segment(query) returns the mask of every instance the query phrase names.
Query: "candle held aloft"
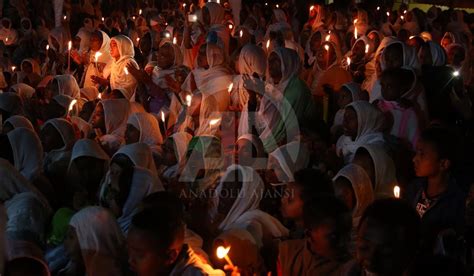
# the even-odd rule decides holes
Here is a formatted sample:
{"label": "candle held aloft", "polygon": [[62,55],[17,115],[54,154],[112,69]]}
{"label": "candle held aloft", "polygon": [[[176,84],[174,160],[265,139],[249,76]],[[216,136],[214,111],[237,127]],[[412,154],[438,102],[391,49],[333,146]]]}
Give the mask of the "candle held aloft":
{"label": "candle held aloft", "polygon": [[396,198],[400,198],[400,188],[399,186],[395,186],[393,190],[394,196]]}
{"label": "candle held aloft", "polygon": [[270,40],[267,40],[266,45],[266,49],[268,50],[270,46]]}
{"label": "candle held aloft", "polygon": [[177,42],[177,38],[175,37],[173,37],[173,44],[175,44],[176,46]]}
{"label": "candle held aloft", "polygon": [[346,62],[347,60],[347,65],[350,66],[351,62],[351,58],[349,57],[348,56]]}
{"label": "candle held aloft", "polygon": [[239,35],[241,39],[243,36],[243,30],[240,30]]}
{"label": "candle held aloft", "polygon": [[391,16],[390,15],[390,12],[386,12],[387,17]]}
{"label": "candle held aloft", "polygon": [[50,47],[49,45],[50,44],[46,45],[46,51],[48,51]]}
{"label": "candle held aloft", "polygon": [[142,9],[139,10],[139,15],[143,14],[142,13]]}
{"label": "candle held aloft", "polygon": [[309,8],[310,12],[314,10],[315,8],[315,6],[314,5],[310,6],[310,10]]}
{"label": "candle held aloft", "polygon": [[95,62],[97,63],[98,62],[98,58],[103,54],[100,52],[96,52],[94,56],[95,56]]}
{"label": "candle held aloft", "polygon": [[102,16],[101,21],[104,22],[105,20],[104,16],[103,18]]}
{"label": "candle held aloft", "polygon": [[16,68],[16,66],[12,66],[11,68],[12,72],[14,72]]}

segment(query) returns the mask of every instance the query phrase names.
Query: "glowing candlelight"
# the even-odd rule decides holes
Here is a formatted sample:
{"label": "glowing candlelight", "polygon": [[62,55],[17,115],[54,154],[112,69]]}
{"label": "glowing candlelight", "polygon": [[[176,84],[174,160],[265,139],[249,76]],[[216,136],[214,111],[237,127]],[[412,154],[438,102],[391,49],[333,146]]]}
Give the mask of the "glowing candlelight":
{"label": "glowing candlelight", "polygon": [[314,10],[315,6],[313,5],[309,7],[311,8],[310,9],[309,8],[310,12]]}
{"label": "glowing candlelight", "polygon": [[71,112],[72,111],[74,106],[77,102],[76,98],[75,100],[74,98],[69,105],[68,112]]}
{"label": "glowing candlelight", "polygon": [[49,45],[50,44],[46,45],[46,51],[48,51],[50,47]]}
{"label": "glowing candlelight", "polygon": [[400,16],[400,18],[403,22],[404,19],[404,16],[402,16],[404,15]]}
{"label": "glowing candlelight", "polygon": [[329,41],[330,39],[330,34],[328,34],[325,39],[325,41]]}
{"label": "glowing candlelight", "polygon": [[460,72],[457,70],[452,73],[453,75],[453,77],[459,77],[460,76]]}
{"label": "glowing candlelight", "polygon": [[347,60],[347,65],[350,66],[351,62],[351,58],[349,57],[348,56],[346,62]]}
{"label": "glowing candlelight", "polygon": [[355,25],[358,21],[357,17],[355,20],[354,18],[353,24]]}
{"label": "glowing candlelight", "polygon": [[216,3],[220,4],[220,0],[216,0]]}
{"label": "glowing candlelight", "polygon": [[228,264],[232,269],[234,266],[232,262],[228,256],[228,252],[230,251],[230,247],[224,248],[226,247],[220,246],[219,246],[216,251],[216,254],[219,259],[225,259]]}
{"label": "glowing candlelight", "polygon": [[138,44],[140,42],[140,38],[138,36],[136,40],[137,42]]}
{"label": "glowing candlelight", "polygon": [[70,51],[72,48],[72,41],[69,41],[68,44],[68,50]]}
{"label": "glowing candlelight", "polygon": [[188,107],[191,106],[192,100],[192,96],[191,95],[187,95],[186,98],[186,104]]}
{"label": "glowing candlelight", "polygon": [[390,15],[390,12],[386,12],[387,17],[391,16]]}
{"label": "glowing candlelight", "polygon": [[267,40],[266,45],[266,49],[268,50],[270,46],[270,40]]}
{"label": "glowing candlelight", "polygon": [[402,13],[406,14],[407,12],[407,10],[403,10],[405,11]]}
{"label": "glowing candlelight", "polygon": [[132,18],[135,22],[136,17],[134,16],[132,16]]}
{"label": "glowing candlelight", "polygon": [[139,10],[139,15],[143,14],[142,13],[142,9]]}
{"label": "glowing candlelight", "polygon": [[161,112],[161,119],[164,124],[165,122],[165,114],[162,110]]}
{"label": "glowing candlelight", "polygon": [[182,5],[183,9],[186,8],[186,3],[183,3]]}
{"label": "glowing candlelight", "polygon": [[12,66],[11,68],[12,72],[14,72],[16,68],[16,66]]}
{"label": "glowing candlelight", "polygon": [[268,3],[266,1],[265,6],[268,6]]}
{"label": "glowing candlelight", "polygon": [[329,45],[324,45],[324,49],[327,51],[329,51]]}
{"label": "glowing candlelight", "polygon": [[70,72],[71,57],[72,41],[69,41],[68,44],[68,72]]}
{"label": "glowing candlelight", "polygon": [[379,11],[380,10],[380,6],[377,6],[377,9],[375,10]]}
{"label": "glowing candlelight", "polygon": [[176,46],[177,42],[177,38],[175,37],[173,37],[173,44],[175,44]]}
{"label": "glowing candlelight", "polygon": [[103,17],[101,19],[103,23],[105,20],[105,18]]}
{"label": "glowing candlelight", "polygon": [[127,67],[124,67],[124,71],[126,75],[129,75],[129,72]]}
{"label": "glowing candlelight", "polygon": [[276,4],[276,8],[278,9],[279,8],[279,4]]}
{"label": "glowing candlelight", "polygon": [[243,36],[243,30],[240,30],[239,35],[241,39]]}
{"label": "glowing candlelight", "polygon": [[220,119],[211,119],[209,123],[211,127],[219,123]]}
{"label": "glowing candlelight", "polygon": [[8,42],[8,37],[7,38],[6,36],[5,41]]}
{"label": "glowing candlelight", "polygon": [[233,83],[230,83],[228,87],[228,93],[232,93],[231,92],[233,88]]}
{"label": "glowing candlelight", "polygon": [[64,15],[63,18],[65,20],[67,20],[67,15]]}
{"label": "glowing candlelight", "polygon": [[102,93],[99,93],[98,95],[98,99],[100,99],[101,101],[102,97]]}
{"label": "glowing candlelight", "polygon": [[233,29],[233,25],[231,24],[228,25],[229,30],[232,30]]}
{"label": "glowing candlelight", "polygon": [[354,30],[354,36],[356,40],[358,37],[358,32],[356,27]]}
{"label": "glowing candlelight", "polygon": [[171,36],[172,35],[168,32],[165,32],[164,34],[165,38],[170,38]]}
{"label": "glowing candlelight", "polygon": [[367,54],[369,51],[370,46],[371,45],[367,44],[365,46],[365,53]]}
{"label": "glowing candlelight", "polygon": [[411,39],[415,38],[415,36],[413,35],[408,38]]}
{"label": "glowing candlelight", "polygon": [[395,186],[393,190],[393,191],[395,198],[400,198],[400,188],[399,186]]}
{"label": "glowing candlelight", "polygon": [[100,52],[96,52],[95,55],[95,60],[96,64],[98,62],[98,58],[103,54]]}

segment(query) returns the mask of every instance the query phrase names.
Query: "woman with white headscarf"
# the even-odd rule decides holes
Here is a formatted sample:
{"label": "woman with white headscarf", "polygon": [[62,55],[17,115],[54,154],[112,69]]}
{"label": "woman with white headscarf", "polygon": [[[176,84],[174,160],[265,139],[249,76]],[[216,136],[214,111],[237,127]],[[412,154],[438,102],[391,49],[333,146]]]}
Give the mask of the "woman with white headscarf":
{"label": "woman with white headscarf", "polygon": [[90,122],[96,133],[96,138],[100,141],[103,146],[107,146],[110,151],[109,154],[113,154],[125,142],[124,138],[126,129],[126,125],[129,115],[131,112],[130,102],[125,99],[111,99],[109,100],[103,100],[98,103],[91,118]]}
{"label": "woman with white headscarf", "polygon": [[26,128],[21,128],[21,127],[11,131],[7,135],[11,146],[13,158],[13,163],[16,169],[29,181],[31,181],[40,176],[43,170],[43,150],[40,139],[35,132]]}
{"label": "woman with white headscarf", "polygon": [[23,104],[25,106],[34,95],[35,93],[35,89],[29,85],[24,83],[20,83],[13,85],[12,85],[9,90],[17,94],[21,97]]}
{"label": "woman with white headscarf", "polygon": [[177,132],[170,136],[166,139],[163,145],[163,163],[166,167],[164,169],[162,173],[162,177],[167,180],[177,176],[179,169],[180,164],[182,163],[186,156],[186,151],[189,143],[193,136],[186,132]]}
{"label": "woman with white headscarf", "polygon": [[57,95],[66,95],[74,99],[78,99],[80,96],[80,89],[78,84],[75,78],[71,75],[59,75],[55,76],[52,83],[53,85],[56,89],[53,89],[53,97]]}
{"label": "woman with white headscarf", "polygon": [[159,148],[163,142],[163,138],[160,130],[159,125],[157,118],[149,113],[140,112],[138,113],[134,113],[128,118],[127,125],[127,129],[125,134],[125,138],[126,144],[138,143],[145,143],[151,148],[153,152],[159,151]]}
{"label": "woman with white headscarf", "polygon": [[133,43],[129,38],[123,35],[119,35],[112,38],[110,42],[111,55],[114,59],[111,69],[110,74],[110,86],[112,90],[120,88],[124,88],[127,92],[126,98],[134,102],[134,98],[137,85],[137,80],[130,74],[129,74],[127,66],[131,66],[137,69],[139,69],[138,65],[134,58],[135,53]]}
{"label": "woman with white headscarf", "polygon": [[4,121],[2,130],[4,134],[5,134],[17,128],[26,128],[32,131],[36,131],[35,130],[30,120],[23,116],[18,115],[14,115]]}
{"label": "woman with white headscarf", "polygon": [[271,153],[269,154],[266,173],[265,177],[267,181],[276,186],[282,184],[294,181],[294,173],[300,170],[308,167],[310,160],[310,152],[305,145],[299,142],[294,141],[280,147]]}
{"label": "woman with white headscarf", "polygon": [[265,77],[267,64],[266,56],[264,50],[261,48],[252,44],[246,44],[242,49],[239,56],[238,65],[240,75],[235,77],[234,78],[232,89],[230,92],[231,94],[231,106],[235,107],[241,111],[247,103],[248,99],[248,93],[244,86],[242,75],[247,75],[256,78],[262,79]]}
{"label": "woman with white headscarf", "polygon": [[87,275],[124,275],[124,266],[127,262],[126,257],[125,239],[114,217],[106,209],[99,207],[87,207],[75,214],[71,219],[69,223],[68,235],[64,243],[67,252],[71,259],[69,263],[62,273],[69,273],[73,272],[77,273],[77,269],[82,270]]}
{"label": "woman with white headscarf", "polygon": [[91,34],[90,39],[90,44],[89,59],[82,87],[97,86],[92,79],[92,76],[105,77],[110,74],[110,68],[113,62],[113,59],[110,53],[110,37],[104,32],[99,30]]}
{"label": "woman with white headscarf", "polygon": [[164,190],[162,183],[160,182],[150,148],[146,144],[140,143],[127,145],[122,148],[112,157],[109,170],[106,175],[100,191],[100,200],[102,205],[108,206],[115,215],[122,231],[126,234],[130,226],[131,220],[136,211],[139,204],[147,195]]}
{"label": "woman with white headscarf", "polygon": [[356,150],[361,146],[369,144],[383,144],[384,140],[382,131],[384,126],[384,118],[382,112],[374,106],[365,101],[356,101],[346,106],[344,117],[344,135],[339,138],[336,145],[337,154],[344,159],[345,163],[351,162]]}
{"label": "woman with white headscarf", "polygon": [[315,118],[315,106],[309,90],[305,83],[298,77],[301,67],[301,62],[297,54],[294,50],[283,48],[276,48],[270,55],[268,61],[268,70],[267,83],[264,94],[257,112],[260,118],[256,118],[256,125],[265,148],[266,152],[271,152],[284,142],[293,140],[297,134],[297,128],[298,124],[303,124],[310,121]]}
{"label": "woman with white headscarf", "polygon": [[[238,165],[232,165],[227,170],[217,187],[216,192],[214,216],[215,223],[219,222],[218,229],[221,231],[227,231],[231,229],[245,229],[251,233],[260,249],[265,244],[274,239],[288,236],[289,232],[277,219],[259,209],[259,205],[264,192],[264,184],[259,175],[250,167],[245,167]],[[234,190],[238,190],[237,195]]]}
{"label": "woman with white headscarf", "polygon": [[343,85],[338,93],[338,101],[339,109],[334,116],[333,125],[331,128],[331,133],[336,134],[338,130],[342,127],[344,116],[345,111],[345,107],[352,102],[357,101],[364,100],[368,100],[368,96],[367,93],[363,92],[359,84],[354,82],[350,82]]}
{"label": "woman with white headscarf", "polygon": [[382,198],[393,197],[393,190],[396,185],[398,185],[397,174],[396,168],[393,160],[387,152],[385,146],[379,143],[380,144],[370,144],[362,145],[356,152],[352,162],[360,166],[364,169],[371,180],[373,192],[376,199]]}

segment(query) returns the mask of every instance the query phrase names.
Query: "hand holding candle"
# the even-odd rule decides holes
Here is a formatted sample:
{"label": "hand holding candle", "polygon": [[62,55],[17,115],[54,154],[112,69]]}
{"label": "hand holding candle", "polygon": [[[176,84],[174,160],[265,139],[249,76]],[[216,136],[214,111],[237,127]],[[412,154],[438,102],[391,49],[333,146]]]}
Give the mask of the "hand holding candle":
{"label": "hand holding candle", "polygon": [[230,247],[224,248],[226,247],[220,246],[219,246],[216,251],[216,254],[219,259],[225,259],[227,263],[229,266],[229,268],[233,270],[234,268],[234,266],[228,255],[229,250],[230,252]]}

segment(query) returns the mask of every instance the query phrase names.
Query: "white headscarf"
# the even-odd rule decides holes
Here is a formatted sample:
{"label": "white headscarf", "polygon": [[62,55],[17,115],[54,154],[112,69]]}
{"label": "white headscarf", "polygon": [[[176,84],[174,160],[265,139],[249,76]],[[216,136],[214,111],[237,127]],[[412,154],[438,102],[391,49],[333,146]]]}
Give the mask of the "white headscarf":
{"label": "white headscarf", "polygon": [[34,128],[32,124],[26,117],[18,115],[15,115],[10,117],[3,123],[4,127],[6,123],[8,123],[12,125],[14,129],[19,128],[26,128],[32,130],[30,131],[34,131]]}
{"label": "white headscarf", "polygon": [[276,149],[276,150],[269,154],[268,161],[268,169],[273,169],[277,175],[277,177],[283,178],[285,179],[278,179],[285,183],[294,181],[294,173],[298,171],[307,167],[309,163],[309,157],[310,159],[309,151],[303,144],[299,142],[293,141]]}
{"label": "white headscarf", "polygon": [[[102,38],[102,44],[100,49],[96,52],[90,52],[90,56],[88,68],[84,80],[83,87],[97,86],[91,81],[91,76],[96,75],[107,77],[110,73],[110,68],[113,62],[113,59],[110,53],[110,38],[104,31],[100,31]],[[97,62],[99,64],[105,64],[105,66],[102,75],[97,71],[95,61],[95,55],[98,51],[102,54],[98,57]]]}
{"label": "white headscarf", "polygon": [[[78,99],[80,96],[80,89],[75,78],[71,75],[59,75],[54,77],[58,84],[58,95],[65,95],[69,96],[74,99]],[[56,94],[52,95],[55,96]]]}
{"label": "white headscarf", "polygon": [[24,83],[20,83],[12,85],[10,89],[21,97],[22,101],[24,102],[32,97],[35,93],[35,89],[29,85],[28,85]]}
{"label": "white headscarf", "polygon": [[93,86],[89,86],[91,87],[85,87],[80,89],[80,93],[82,98],[87,101],[92,101],[98,98],[99,92],[97,88]]}
{"label": "white headscarf", "polygon": [[[51,49],[55,50],[57,53],[61,53],[61,54],[65,52],[67,48],[66,46],[67,42],[67,36],[64,31],[65,30],[61,27],[56,27],[50,31],[48,38],[48,45],[49,43]],[[57,41],[59,45],[59,49],[56,49],[56,48],[52,41],[52,37],[53,38]]]}
{"label": "white headscarf", "polygon": [[184,159],[186,155],[186,151],[189,143],[193,136],[186,132],[177,132],[170,136],[171,140],[172,138],[174,143],[175,154],[177,158],[178,164],[182,162]]}
{"label": "white headscarf", "polygon": [[[280,59],[281,63],[281,67],[282,77],[279,83],[275,84],[273,80],[268,73],[267,78],[267,82],[273,85],[279,90],[280,90],[282,94],[285,90],[289,82],[293,77],[298,75],[300,71],[301,67],[301,61],[296,51],[290,49],[278,47],[274,49],[272,53],[277,54]],[[268,67],[267,70],[268,72]]]}
{"label": "white headscarf", "polygon": [[28,192],[36,192],[39,194],[34,186],[30,184],[29,180],[25,178],[22,174],[6,160],[0,157],[0,177],[1,181],[0,190],[0,202],[4,202],[10,199],[17,194]]}
{"label": "white headscarf", "polygon": [[[252,168],[238,165],[232,165],[227,169],[226,173],[222,178],[216,190],[216,195],[220,195],[223,188],[223,182],[235,180],[235,170],[239,171],[242,176],[242,186],[234,203],[225,218],[218,227],[222,232],[233,228],[245,228],[252,234],[259,245],[262,244],[263,233],[269,231],[273,237],[280,237],[288,235],[288,230],[276,219],[264,212],[258,210],[259,206],[264,190],[264,184],[259,175]],[[219,197],[216,197],[216,208],[218,205]]]}
{"label": "white headscarf", "polygon": [[370,144],[377,144],[384,143],[384,140],[382,130],[384,122],[384,118],[382,112],[376,107],[365,101],[358,101],[350,103],[346,108],[352,107],[357,114],[358,128],[357,135],[354,141],[349,137],[344,135],[340,137],[336,144],[337,152],[342,154],[346,163],[351,162],[358,147]]}
{"label": "white headscarf", "polygon": [[104,160],[108,161],[109,157],[105,152],[95,140],[87,139],[79,139],[74,145],[72,151],[70,164],[76,159],[80,157],[90,157],[95,158],[100,160]]}
{"label": "white headscarf", "polygon": [[14,159],[14,166],[26,179],[30,181],[34,179],[42,173],[43,163],[43,151],[40,139],[35,132],[26,128],[17,128],[7,134],[9,140],[11,145]]}
{"label": "white headscarf", "polygon": [[81,138],[88,137],[89,134],[92,129],[92,126],[86,121],[80,117],[76,116],[71,116],[70,121],[71,119],[71,123],[81,132]]}
{"label": "white headscarf", "polygon": [[125,69],[128,63],[132,64],[135,68],[140,69],[134,58],[135,53],[133,43],[129,38],[123,35],[119,35],[112,38],[111,41],[115,41],[119,50],[120,55],[119,59],[113,62],[111,69],[110,84],[112,89],[125,88],[128,94],[126,97],[128,99],[133,99],[137,85],[137,81],[130,73],[126,74]]}
{"label": "white headscarf", "polygon": [[152,175],[158,177],[157,172],[155,164],[150,147],[144,143],[135,143],[133,144],[125,145],[116,152],[112,158],[113,159],[116,155],[121,154],[126,155],[133,162],[134,166],[149,170],[152,174]]}
{"label": "white headscarf", "polygon": [[335,182],[338,178],[342,177],[346,178],[351,183],[354,194],[356,199],[356,203],[352,213],[352,218],[360,218],[367,207],[373,202],[374,198],[374,192],[372,188],[372,184],[369,177],[363,168],[358,165],[354,164],[348,164],[339,171],[333,179]]}
{"label": "white headscarf", "polygon": [[90,43],[90,39],[91,33],[84,28],[81,28],[76,35],[77,38],[78,36],[81,40],[80,42],[80,46],[78,51],[80,54],[85,53],[89,51]]}
{"label": "white headscarf", "polygon": [[385,198],[393,196],[393,188],[398,184],[396,173],[396,168],[393,160],[387,153],[384,146],[380,144],[369,144],[361,146],[369,152],[374,164],[375,173],[374,194],[375,198]]}
{"label": "white headscarf", "polygon": [[102,104],[104,111],[106,131],[107,134],[115,135],[123,138],[125,133],[126,128],[126,124],[130,111],[130,102],[125,99],[111,99],[109,100],[102,100],[100,104]]}
{"label": "white headscarf", "polygon": [[133,113],[128,119],[127,123],[133,126],[140,131],[140,135],[139,140],[140,143],[144,143],[151,147],[151,148],[155,148],[163,143],[163,140],[157,119],[152,115],[148,113]]}
{"label": "white headscarf", "polygon": [[61,148],[56,150],[61,151],[71,150],[76,140],[75,135],[74,128],[72,124],[68,121],[64,119],[60,118],[55,118],[47,121],[43,126],[43,128],[49,125],[53,126],[58,132],[59,133],[64,144],[65,145]]}
{"label": "white headscarf", "polygon": [[427,43],[429,47],[432,59],[432,65],[435,66],[444,66],[446,63],[446,55],[444,50],[441,45],[437,43],[432,41],[428,41]]}
{"label": "white headscarf", "polygon": [[109,211],[101,207],[94,206],[92,207],[86,207],[75,214],[70,220],[69,225],[75,228],[76,233],[81,251],[84,252],[88,251],[97,254],[112,256],[117,257],[123,250],[125,246],[125,239],[115,219]]}
{"label": "white headscarf", "polygon": [[220,4],[213,2],[207,2],[204,6],[208,9],[210,17],[210,24],[211,26],[217,24],[222,24],[224,20],[225,12],[224,8]]}

